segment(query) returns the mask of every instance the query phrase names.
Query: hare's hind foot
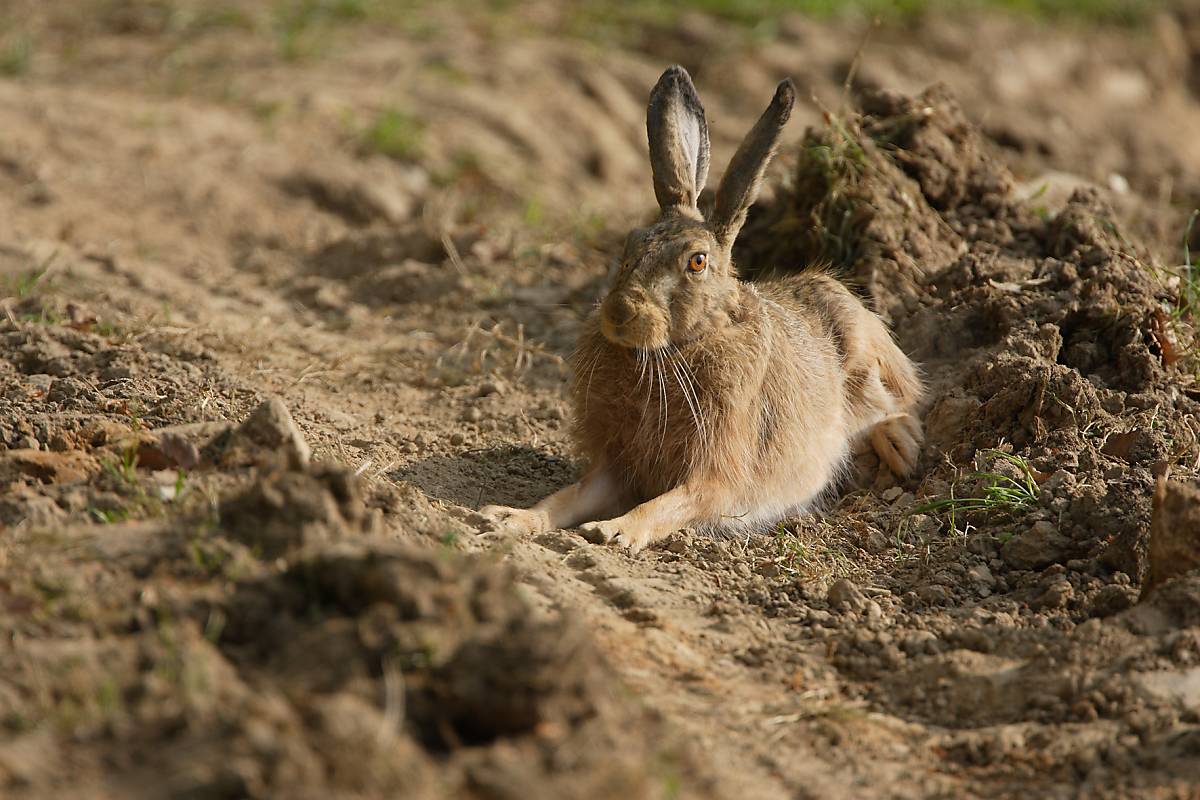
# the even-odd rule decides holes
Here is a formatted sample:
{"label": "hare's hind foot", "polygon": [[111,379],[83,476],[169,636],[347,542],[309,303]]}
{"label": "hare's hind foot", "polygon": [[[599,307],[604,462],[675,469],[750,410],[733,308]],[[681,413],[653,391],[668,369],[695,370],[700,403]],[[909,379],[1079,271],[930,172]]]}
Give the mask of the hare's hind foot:
{"label": "hare's hind foot", "polygon": [[905,477],[915,469],[924,437],[920,422],[914,415],[906,412],[889,415],[875,424],[870,433],[870,440],[872,447],[881,460],[896,476]]}

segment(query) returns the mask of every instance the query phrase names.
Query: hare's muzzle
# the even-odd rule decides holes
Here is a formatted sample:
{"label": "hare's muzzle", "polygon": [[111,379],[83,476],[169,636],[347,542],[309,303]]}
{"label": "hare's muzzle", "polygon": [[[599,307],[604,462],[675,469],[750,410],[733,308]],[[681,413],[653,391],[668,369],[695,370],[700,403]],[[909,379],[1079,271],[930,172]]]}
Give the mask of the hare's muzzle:
{"label": "hare's muzzle", "polygon": [[602,334],[613,343],[627,347],[651,348],[665,344],[668,325],[663,312],[640,291],[620,291],[611,293],[601,305],[600,314]]}

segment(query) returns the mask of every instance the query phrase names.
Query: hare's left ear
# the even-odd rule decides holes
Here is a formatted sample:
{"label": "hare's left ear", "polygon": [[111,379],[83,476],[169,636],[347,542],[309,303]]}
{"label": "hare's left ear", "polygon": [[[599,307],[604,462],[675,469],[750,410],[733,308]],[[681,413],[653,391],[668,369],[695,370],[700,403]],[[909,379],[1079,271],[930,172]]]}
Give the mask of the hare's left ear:
{"label": "hare's left ear", "polygon": [[795,100],[795,90],[791,79],[785,79],[777,88],[771,103],[736,151],[716,192],[714,209],[708,222],[718,241],[723,247],[730,247],[745,221],[747,212],[755,199],[767,167],[774,153],[783,129],[789,118]]}
{"label": "hare's left ear", "polygon": [[695,208],[708,174],[710,143],[705,113],[690,77],[685,69],[677,65],[666,69],[651,92],[647,112],[647,128],[655,194],[660,206],[664,212],[676,207]]}

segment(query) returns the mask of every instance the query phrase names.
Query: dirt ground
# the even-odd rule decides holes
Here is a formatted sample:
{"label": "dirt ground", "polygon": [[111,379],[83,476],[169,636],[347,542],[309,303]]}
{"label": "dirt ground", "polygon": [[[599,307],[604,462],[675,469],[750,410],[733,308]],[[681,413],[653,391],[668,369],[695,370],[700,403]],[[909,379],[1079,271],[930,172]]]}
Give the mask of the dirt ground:
{"label": "dirt ground", "polygon": [[[1200,387],[1193,324],[1200,291],[1184,262],[1200,249],[1200,136],[1200,15],[1185,4],[1128,28],[977,13],[883,22],[787,16],[751,29],[693,12],[668,20],[604,24],[583,4],[202,3],[15,0],[0,11],[0,791],[4,797],[821,798],[1200,797]],[[675,61],[691,70],[711,117],[716,174],[785,74],[807,96],[736,251],[745,275],[827,261],[876,305],[928,377],[927,440],[916,476],[901,483],[871,463],[825,512],[743,540],[712,540],[684,531],[636,557],[565,531],[518,539],[487,530],[481,504],[529,504],[574,478],[564,363],[581,322],[599,298],[622,232],[653,209],[644,135],[644,97],[664,66]]]}

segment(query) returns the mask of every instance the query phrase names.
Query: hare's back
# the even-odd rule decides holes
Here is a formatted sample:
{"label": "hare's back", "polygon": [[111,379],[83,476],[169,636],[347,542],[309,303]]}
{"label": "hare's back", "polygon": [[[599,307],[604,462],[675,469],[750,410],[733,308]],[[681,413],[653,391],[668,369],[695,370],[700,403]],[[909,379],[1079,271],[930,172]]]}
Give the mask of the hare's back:
{"label": "hare's back", "polygon": [[806,324],[811,332],[829,340],[844,363],[849,354],[858,349],[856,342],[865,332],[862,326],[883,325],[865,305],[836,278],[822,271],[812,270],[757,283],[760,292]]}
{"label": "hare's back", "polygon": [[811,271],[762,283],[760,291],[808,322],[810,330],[821,330],[837,351],[845,374],[868,374],[877,370],[884,386],[905,408],[917,402],[923,391],[918,373],[910,360],[897,345],[891,332],[880,317],[866,306],[863,301],[833,276],[821,271]]}

